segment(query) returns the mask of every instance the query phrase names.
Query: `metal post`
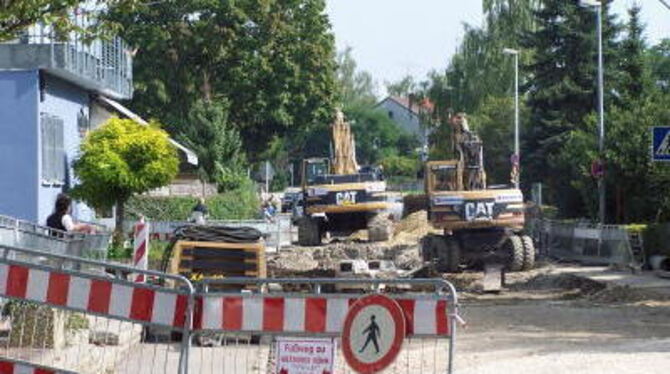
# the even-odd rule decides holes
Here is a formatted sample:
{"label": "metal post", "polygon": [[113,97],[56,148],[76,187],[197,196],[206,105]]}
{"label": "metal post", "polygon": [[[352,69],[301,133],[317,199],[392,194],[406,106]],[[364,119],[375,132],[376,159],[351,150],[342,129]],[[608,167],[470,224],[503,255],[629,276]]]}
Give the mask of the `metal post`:
{"label": "metal post", "polygon": [[[602,159],[604,156],[604,139],[605,135],[604,122],[604,96],[603,57],[602,24],[602,5],[597,7],[597,22],[598,44],[598,103],[599,125],[599,156],[602,164]],[[599,221],[601,225],[605,225],[605,216],[606,212],[605,203],[605,175],[603,174],[599,179],[598,183],[599,199]]]}
{"label": "metal post", "polygon": [[265,181],[266,193],[268,193],[270,192],[269,187],[269,162],[267,161],[265,161]]}
{"label": "metal post", "polygon": [[515,74],[514,82],[515,86],[514,131],[514,153],[512,157],[513,168],[516,168],[516,175],[513,175],[515,188],[519,189],[520,173],[520,157],[519,134],[519,124],[520,120],[519,111],[519,50],[508,48],[504,48],[502,52],[505,54],[514,56]]}
{"label": "metal post", "polygon": [[515,146],[515,153],[517,165],[517,174],[515,182],[515,186],[518,190],[520,181],[520,157],[519,134],[519,124],[520,120],[519,115],[519,53],[514,54],[515,70]]}

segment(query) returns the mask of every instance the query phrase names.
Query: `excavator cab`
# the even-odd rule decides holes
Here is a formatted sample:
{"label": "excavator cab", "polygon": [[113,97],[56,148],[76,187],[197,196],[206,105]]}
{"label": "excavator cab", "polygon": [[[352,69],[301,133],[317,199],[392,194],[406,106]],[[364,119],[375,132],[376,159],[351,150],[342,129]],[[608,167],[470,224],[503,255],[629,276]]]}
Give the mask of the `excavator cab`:
{"label": "excavator cab", "polygon": [[315,184],[316,180],[320,177],[330,174],[330,160],[327,158],[310,158],[303,160],[302,168],[302,186],[305,187],[309,185]]}
{"label": "excavator cab", "polygon": [[425,185],[427,195],[436,192],[457,191],[463,189],[460,185],[459,170],[457,161],[437,161],[433,162],[428,162],[426,169],[426,179],[427,183]]}

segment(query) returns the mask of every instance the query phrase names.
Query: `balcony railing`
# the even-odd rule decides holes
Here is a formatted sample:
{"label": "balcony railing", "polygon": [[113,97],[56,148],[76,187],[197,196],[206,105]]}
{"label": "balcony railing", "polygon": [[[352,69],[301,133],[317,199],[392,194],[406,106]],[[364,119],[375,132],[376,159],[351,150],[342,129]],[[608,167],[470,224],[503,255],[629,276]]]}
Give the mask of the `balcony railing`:
{"label": "balcony railing", "polygon": [[38,24],[31,27],[16,40],[0,45],[0,68],[17,69],[39,68],[45,70],[83,87],[118,99],[129,99],[132,95],[132,54],[126,43],[118,37],[111,38],[107,40],[98,39],[91,42],[84,41],[79,34],[57,35],[52,28]]}

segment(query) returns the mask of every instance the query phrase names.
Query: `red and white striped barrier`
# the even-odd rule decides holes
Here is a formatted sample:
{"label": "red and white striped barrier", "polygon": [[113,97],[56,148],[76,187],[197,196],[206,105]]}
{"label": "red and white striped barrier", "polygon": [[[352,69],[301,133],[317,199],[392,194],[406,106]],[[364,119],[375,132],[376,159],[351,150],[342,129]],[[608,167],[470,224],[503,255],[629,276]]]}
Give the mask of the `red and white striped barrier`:
{"label": "red and white striped barrier", "polygon": [[2,358],[0,361],[0,374],[74,374],[74,372],[55,369],[45,367],[41,366],[36,366],[32,364],[26,362],[12,361]]}
{"label": "red and white striped barrier", "polygon": [[[204,296],[197,300],[195,323],[195,329],[243,332],[333,334],[339,334],[350,305],[355,302],[356,298],[296,297],[249,296]],[[402,309],[406,320],[406,335],[423,336],[450,336],[446,300],[400,298],[396,300]]]}
{"label": "red and white striped barrier", "polygon": [[[136,268],[143,270],[147,270],[148,266],[149,235],[150,231],[149,224],[145,222],[143,216],[134,228],[134,240],[133,263]],[[134,276],[136,282],[145,282],[146,280],[144,274],[137,274]]]}
{"label": "red and white striped barrier", "polygon": [[146,287],[138,287],[126,284],[116,283],[111,280],[80,277],[65,273],[41,270],[18,265],[0,264],[0,296],[34,301],[83,312],[110,316],[133,321],[150,323],[180,328],[185,326],[188,295],[162,291]]}

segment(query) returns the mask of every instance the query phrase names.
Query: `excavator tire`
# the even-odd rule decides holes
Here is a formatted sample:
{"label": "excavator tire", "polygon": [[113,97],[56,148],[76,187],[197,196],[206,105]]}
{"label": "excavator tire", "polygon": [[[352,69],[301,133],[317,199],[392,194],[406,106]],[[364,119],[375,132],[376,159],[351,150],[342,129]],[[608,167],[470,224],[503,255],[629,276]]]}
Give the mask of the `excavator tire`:
{"label": "excavator tire", "polygon": [[315,219],[307,217],[303,217],[303,218],[299,220],[298,227],[298,242],[300,246],[317,246],[321,244],[321,233],[320,228],[319,221]]}
{"label": "excavator tire", "polygon": [[393,232],[393,224],[389,218],[387,214],[376,214],[368,223],[368,240],[371,242],[376,242],[385,241],[389,240],[392,236]]}
{"label": "excavator tire", "polygon": [[434,235],[429,234],[424,237],[421,242],[422,256],[424,262],[432,262],[436,256],[435,245],[435,241],[440,239]]}
{"label": "excavator tire", "polygon": [[524,234],[521,238],[524,254],[524,258],[522,270],[526,271],[534,268],[535,264],[535,250],[534,243],[531,237]]}
{"label": "excavator tire", "polygon": [[507,252],[508,258],[507,271],[517,272],[522,270],[524,265],[524,249],[521,237],[516,235],[511,235],[505,243],[505,251]]}
{"label": "excavator tire", "polygon": [[452,237],[436,237],[434,246],[437,259],[436,270],[445,273],[454,273],[459,271],[461,249],[457,240]]}

